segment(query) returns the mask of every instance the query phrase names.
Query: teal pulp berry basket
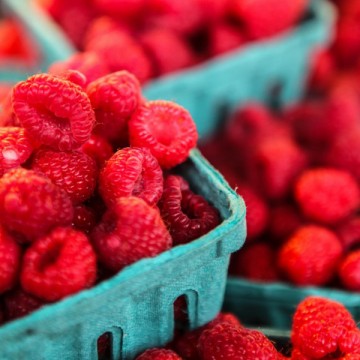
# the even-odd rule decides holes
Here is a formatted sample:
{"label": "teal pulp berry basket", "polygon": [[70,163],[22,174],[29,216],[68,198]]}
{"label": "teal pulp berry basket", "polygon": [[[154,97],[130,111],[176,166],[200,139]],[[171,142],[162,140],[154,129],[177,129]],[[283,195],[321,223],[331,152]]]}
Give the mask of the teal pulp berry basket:
{"label": "teal pulp berry basket", "polygon": [[147,348],[164,345],[172,339],[174,328],[174,314],[173,303],[180,296],[185,295],[190,328],[195,328],[212,320],[221,309],[223,301],[230,254],[242,246],[246,237],[245,206],[241,198],[229,187],[220,174],[213,169],[197,150],[193,150],[189,159],[180,169],[181,174],[188,180],[193,190],[202,195],[218,209],[223,220],[219,226],[207,234],[189,244],[178,246],[154,258],[142,260],[128,267],[112,278],[92,288],[53,304],[46,306],[23,318],[0,327],[0,360],[48,360],[52,359],[73,360],[97,360],[97,340],[103,333],[111,333],[112,360],[125,360],[132,359]]}

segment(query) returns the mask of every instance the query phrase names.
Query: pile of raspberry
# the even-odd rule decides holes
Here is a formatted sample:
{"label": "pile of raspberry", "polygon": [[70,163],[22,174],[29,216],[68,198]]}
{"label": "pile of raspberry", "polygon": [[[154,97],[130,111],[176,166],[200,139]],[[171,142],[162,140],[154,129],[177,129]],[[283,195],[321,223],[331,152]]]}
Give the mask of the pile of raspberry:
{"label": "pile of raspberry", "polygon": [[49,71],[56,73],[65,69],[72,69],[82,71],[92,80],[109,72],[127,70],[136,75],[141,82],[200,63],[205,60],[243,46],[250,41],[255,41],[274,36],[292,28],[304,17],[310,0],[137,0],[126,1],[116,0],[37,0],[44,3],[45,8],[58,23],[81,52],[66,61],[54,65]]}
{"label": "pile of raspberry", "polygon": [[85,76],[77,71],[69,71],[60,76],[37,74],[14,86],[3,108],[0,121],[0,323],[25,315],[44,304],[53,302],[92,286],[120,271],[125,267],[144,258],[154,257],[176,245],[187,243],[205,234],[221,222],[219,212],[201,196],[194,193],[185,179],[171,169],[187,160],[190,151],[196,146],[197,136],[196,127],[188,111],[175,103],[164,101],[146,101],[141,94],[140,83],[134,75],[125,71],[114,72],[88,84]]}
{"label": "pile of raspberry", "polygon": [[360,118],[360,91],[354,84],[340,80],[321,97],[311,97],[282,111],[278,111],[256,103],[249,103],[237,110],[227,122],[223,131],[202,147],[203,153],[223,174],[230,184],[244,199],[247,206],[247,238],[245,247],[232,257],[231,274],[257,281],[288,281],[297,285],[306,285],[340,287],[356,291],[360,290]]}
{"label": "pile of raspberry", "polygon": [[294,315],[291,336],[291,346],[284,348],[276,344],[261,332],[257,330],[245,328],[234,315],[227,313],[221,313],[210,323],[196,330],[176,335],[174,340],[165,348],[155,348],[147,350],[138,356],[136,360],[270,360],[352,360],[360,360],[360,331],[351,315],[342,304],[319,297],[308,297],[299,304]]}

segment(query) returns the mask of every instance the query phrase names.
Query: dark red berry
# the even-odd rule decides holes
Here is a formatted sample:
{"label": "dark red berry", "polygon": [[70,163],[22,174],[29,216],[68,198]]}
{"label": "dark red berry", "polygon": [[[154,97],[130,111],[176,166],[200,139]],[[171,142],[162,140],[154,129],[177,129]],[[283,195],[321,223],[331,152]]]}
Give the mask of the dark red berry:
{"label": "dark red berry", "polygon": [[95,227],[96,223],[96,216],[93,210],[90,208],[84,205],[78,205],[74,207],[74,215],[72,224],[75,229],[88,233]]}
{"label": "dark red berry", "polygon": [[108,143],[106,139],[100,136],[92,134],[89,140],[82,146],[81,150],[95,160],[97,164],[99,169],[101,169],[106,161],[113,155],[113,151],[112,146]]}

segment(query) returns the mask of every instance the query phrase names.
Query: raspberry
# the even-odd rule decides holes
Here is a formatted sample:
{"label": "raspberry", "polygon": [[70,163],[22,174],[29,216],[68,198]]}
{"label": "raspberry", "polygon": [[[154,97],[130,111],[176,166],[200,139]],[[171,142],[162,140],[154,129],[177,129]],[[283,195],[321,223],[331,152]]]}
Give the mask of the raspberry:
{"label": "raspberry", "polygon": [[154,63],[154,71],[157,76],[175,71],[189,66],[194,63],[194,55],[190,47],[185,40],[179,35],[169,30],[161,28],[151,29],[143,33],[140,37],[140,41]]}
{"label": "raspberry", "polygon": [[5,172],[10,169],[18,167],[25,162],[30,156],[33,150],[32,145],[24,129],[16,127],[0,127],[0,159],[1,157],[0,166],[0,176]]}
{"label": "raspberry", "polygon": [[149,349],[147,350],[136,358],[136,360],[181,360],[181,359],[174,351],[166,349],[154,348],[153,349]]}
{"label": "raspberry", "polygon": [[19,246],[11,236],[5,232],[5,230],[0,226],[0,294],[12,288],[15,284],[17,280],[20,264],[21,250]]}
{"label": "raspberry", "polygon": [[106,75],[110,72],[105,63],[96,53],[90,52],[83,52],[81,53],[76,53],[66,60],[53,63],[49,68],[48,72],[54,75],[58,75],[63,73],[67,70],[76,70],[84,74],[86,78],[86,82],[85,86],[101,77]]}
{"label": "raspberry", "polygon": [[96,115],[96,119],[98,124],[95,128],[95,132],[109,140],[127,139],[127,122],[129,118],[140,104],[141,94],[140,83],[133,75],[126,71],[118,71],[118,72],[104,76],[93,82],[87,87],[87,92]]}
{"label": "raspberry", "polygon": [[331,168],[319,168],[306,170],[298,179],[295,185],[295,197],[298,205],[307,218],[326,224],[332,224],[340,221],[353,213],[357,208],[359,204],[360,194],[356,180],[348,172]]}
{"label": "raspberry", "polygon": [[30,241],[45,234],[51,229],[56,226],[71,224],[73,216],[73,208],[71,201],[66,192],[56,186],[48,179],[32,171],[19,168],[11,171],[3,176],[0,180],[0,214],[2,222],[7,229],[14,231],[24,236]]}
{"label": "raspberry", "polygon": [[170,235],[167,230],[163,222],[157,209],[150,207],[146,202],[139,198],[131,197],[119,198],[111,210],[106,213],[101,222],[94,230],[92,234],[93,241],[101,262],[108,268],[114,271],[119,271],[124,267],[146,257],[153,257],[170,248],[172,244]]}
{"label": "raspberry", "polygon": [[124,20],[138,17],[141,12],[146,4],[146,0],[94,0],[94,4],[97,9],[102,12],[111,16],[114,16],[118,18],[124,19]]}
{"label": "raspberry", "polygon": [[96,164],[94,160],[86,154],[79,151],[67,152],[59,152],[49,149],[41,149],[36,152],[31,165],[32,169],[47,176],[53,183],[66,192],[75,204],[83,202],[93,194],[95,189],[98,172]]}
{"label": "raspberry", "polygon": [[313,360],[313,358],[310,358],[302,354],[300,350],[295,348],[295,350],[294,348],[291,354],[291,360]]}
{"label": "raspberry", "polygon": [[82,146],[81,150],[86,154],[91,157],[95,160],[97,164],[99,169],[101,169],[105,163],[113,154],[113,150],[111,146],[106,139],[100,136],[92,134],[89,140]]}
{"label": "raspberry", "polygon": [[252,331],[242,328],[240,328],[228,323],[220,323],[214,327],[203,332],[199,340],[198,347],[202,360],[243,360],[258,359],[260,360],[277,359],[277,351],[271,342],[260,331]]}
{"label": "raspberry", "polygon": [[306,356],[317,359],[337,352],[340,339],[344,336],[348,330],[356,330],[356,325],[350,314],[342,304],[330,300],[317,297],[308,297],[299,304],[293,318],[293,322],[291,339],[294,346],[297,348]]}
{"label": "raspberry", "polygon": [[19,127],[20,125],[19,121],[15,115],[13,110],[11,98],[11,92],[12,94],[11,90],[8,95],[4,100],[0,102],[0,126],[5,127]]}
{"label": "raspberry", "polygon": [[[195,3],[197,3],[202,13],[202,15],[204,19],[205,24],[213,23],[214,22],[215,23],[219,21],[225,16],[228,9],[230,0],[196,0]],[[213,24],[210,25],[213,26]]]}
{"label": "raspberry", "polygon": [[245,202],[247,209],[246,215],[247,233],[247,240],[248,242],[252,240],[261,235],[264,231],[268,223],[269,217],[269,209],[266,203],[250,186],[238,184],[237,193],[242,196]]}
{"label": "raspberry", "polygon": [[75,229],[80,230],[86,233],[88,233],[95,227],[96,223],[96,217],[92,209],[84,205],[78,205],[74,207],[74,215],[72,224]]}
{"label": "raspberry", "polygon": [[13,88],[12,102],[15,113],[24,128],[28,131],[29,135],[44,144],[63,151],[66,151],[77,148],[89,139],[95,120],[94,111],[92,110],[90,100],[80,87],[70,82],[48,74],[39,74],[31,77],[27,80],[19,83]]}
{"label": "raspberry", "polygon": [[59,227],[51,231],[47,236],[40,238],[29,247],[24,255],[21,273],[21,284],[24,290],[41,299],[49,301],[55,301],[89,287],[95,282],[96,276],[96,256],[85,234],[70,228],[63,228]]}
{"label": "raspberry", "polygon": [[356,354],[360,355],[360,333],[359,329],[352,329],[343,334],[338,343],[340,351],[343,353],[348,354],[346,353]]}
{"label": "raspberry", "polygon": [[309,86],[311,90],[320,92],[325,91],[330,87],[334,76],[336,71],[336,67],[335,62],[332,55],[330,51],[326,49],[327,50],[321,49],[323,50],[318,51],[313,55],[312,60],[312,68],[311,75],[309,81]]}
{"label": "raspberry", "polygon": [[65,70],[64,72],[56,75],[59,78],[64,80],[69,81],[83,89],[84,89],[87,82],[86,76],[80,72],[76,70]]}
{"label": "raspberry", "polygon": [[288,29],[294,25],[296,21],[300,19],[304,12],[308,4],[308,0],[279,1],[277,0],[232,0],[231,14],[242,22],[248,35],[254,40],[263,38],[273,36]]}
{"label": "raspberry", "polygon": [[341,282],[345,288],[354,291],[360,291],[360,250],[356,250],[347,254],[340,264],[338,272]]}
{"label": "raspberry", "polygon": [[237,276],[242,276],[253,281],[267,282],[274,281],[279,279],[276,268],[276,255],[275,250],[270,247],[267,243],[261,242],[255,244],[251,244],[243,249],[237,254],[231,271]]}
{"label": "raspberry", "polygon": [[8,320],[13,320],[25,316],[41,307],[44,303],[43,301],[27,293],[20,289],[18,289],[8,293],[4,297],[5,311],[7,321]]}
{"label": "raspberry", "polygon": [[344,220],[344,222],[338,225],[335,229],[337,235],[342,244],[345,251],[357,246],[360,242],[360,217],[356,216]]}
{"label": "raspberry", "polygon": [[147,149],[139,148],[125,148],[116,152],[107,162],[100,174],[99,179],[99,190],[104,200],[109,206],[116,203],[118,199],[122,197],[135,196],[145,200],[148,204],[153,205],[157,204],[161,197],[163,189],[163,177],[161,169],[157,161],[150,153]]}
{"label": "raspberry", "polygon": [[311,225],[300,227],[287,241],[279,251],[278,266],[291,281],[298,285],[322,285],[327,283],[333,276],[339,261],[342,255],[342,247],[340,242],[334,233],[327,229],[319,226]]}
{"label": "raspberry", "polygon": [[360,360],[360,354],[346,354],[346,355],[338,359],[341,360]]}
{"label": "raspberry", "polygon": [[214,228],[220,223],[220,219],[218,211],[214,208],[202,197],[193,193],[188,189],[184,189],[182,185],[183,179],[178,176],[170,175],[165,179],[163,196],[159,205],[162,217],[169,230],[175,245],[187,243],[192,240],[196,239],[205,234]]}
{"label": "raspberry", "polygon": [[185,161],[189,154],[190,150],[196,146],[198,136],[195,124],[189,112],[181,106],[169,101],[151,101],[139,107],[137,111],[133,114],[129,122],[130,146],[147,147],[157,159],[162,167],[167,168],[173,167]]}

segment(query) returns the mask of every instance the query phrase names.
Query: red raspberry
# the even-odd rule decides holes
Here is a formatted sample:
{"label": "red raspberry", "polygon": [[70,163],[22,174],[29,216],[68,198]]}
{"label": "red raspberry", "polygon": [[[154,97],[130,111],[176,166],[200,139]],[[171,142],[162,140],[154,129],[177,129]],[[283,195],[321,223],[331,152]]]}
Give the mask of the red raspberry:
{"label": "red raspberry", "polygon": [[14,113],[12,105],[12,99],[11,101],[12,95],[11,97],[12,92],[10,91],[8,95],[4,100],[0,102],[0,126],[5,127],[19,127],[20,125],[19,121]]}
{"label": "red raspberry", "polygon": [[87,89],[87,93],[89,97],[96,114],[97,126],[94,128],[95,132],[109,140],[128,139],[127,128],[127,121],[139,105],[141,100],[141,93],[140,84],[136,77],[126,71],[119,71],[100,78],[89,85]]}
{"label": "red raspberry", "polygon": [[101,222],[94,230],[92,236],[94,244],[100,259],[106,267],[114,271],[119,271],[124,267],[146,257],[153,257],[170,248],[172,244],[171,237],[164,224],[157,209],[151,207],[140,198],[130,197],[125,198],[119,198],[111,210],[106,213]]}
{"label": "red raspberry", "polygon": [[8,293],[4,297],[5,311],[7,321],[8,320],[13,320],[27,315],[41,307],[44,303],[43,301],[27,293],[20,289],[18,289]]}
{"label": "red raspberry", "polygon": [[347,332],[343,334],[338,343],[340,351],[345,354],[354,354],[360,355],[360,330],[358,329],[352,329],[347,331]]}
{"label": "red raspberry", "polygon": [[[197,3],[202,13],[202,15],[204,19],[205,24],[208,24],[213,22],[215,23],[222,20],[225,16],[229,6],[229,0],[197,0],[193,3]],[[213,26],[213,24],[210,25]]]}
{"label": "red raspberry", "polygon": [[24,255],[21,274],[21,284],[24,290],[42,299],[49,301],[55,301],[89,287],[95,282],[96,276],[96,256],[86,236],[81,232],[68,228],[57,228],[44,237],[40,238],[29,247]]}
{"label": "red raspberry", "polygon": [[253,39],[259,39],[272,36],[289,29],[302,17],[308,4],[308,0],[295,0],[289,1],[285,0],[281,1],[277,0],[232,0],[231,9],[232,14],[243,23],[247,33]]}
{"label": "red raspberry", "polygon": [[232,271],[234,275],[244,277],[254,281],[267,282],[279,280],[276,267],[276,252],[266,243],[260,242],[255,244],[251,244],[240,251],[237,255],[232,265]]}
{"label": "red raspberry", "polygon": [[78,205],[74,207],[74,215],[72,224],[75,229],[88,233],[95,227],[96,223],[96,217],[92,209],[84,205]]}
{"label": "red raspberry", "polygon": [[107,160],[113,155],[113,151],[112,146],[108,143],[106,139],[100,136],[92,134],[89,140],[82,146],[81,150],[86,154],[91,157],[95,160],[97,164],[99,169],[101,169]]}
{"label": "red raspberry", "polygon": [[307,356],[303,355],[299,349],[294,348],[291,354],[291,360],[314,360],[314,359]]}
{"label": "red raspberry", "polygon": [[105,63],[96,53],[90,52],[83,52],[81,53],[76,53],[66,60],[53,63],[49,68],[48,72],[51,74],[58,75],[63,73],[67,70],[76,70],[84,74],[86,78],[86,82],[85,86],[101,77],[106,75],[110,72]]}
{"label": "red raspberry", "polygon": [[189,155],[190,150],[195,147],[198,137],[196,126],[189,112],[182,107],[172,102],[158,100],[160,101],[151,101],[140,107],[132,116],[129,122],[130,146],[147,147],[157,159],[162,167],[167,168],[171,168],[185,161]]}
{"label": "red raspberry", "polygon": [[0,294],[14,287],[15,283],[16,283],[20,266],[21,249],[14,239],[8,234],[5,231],[1,226],[0,229]]}
{"label": "red raspberry", "polygon": [[348,330],[356,330],[356,325],[350,314],[343,305],[337,302],[317,297],[308,297],[299,304],[293,318],[293,322],[291,339],[294,347],[298,348],[306,357],[318,359],[337,352],[340,340]]}
{"label": "red raspberry", "polygon": [[341,282],[345,288],[354,291],[360,291],[360,250],[356,250],[347,254],[340,264],[338,272]]}
{"label": "red raspberry", "polygon": [[199,340],[198,347],[202,360],[247,360],[258,359],[260,360],[277,359],[277,352],[273,344],[260,331],[252,331],[242,328],[240,328],[228,323],[220,323],[214,327],[203,332]]}
{"label": "red raspberry", "polygon": [[295,185],[295,197],[298,205],[307,218],[326,224],[332,224],[340,221],[353,213],[358,208],[360,197],[360,192],[356,181],[349,172],[330,168],[307,169],[298,179]]}
{"label": "red raspberry", "polygon": [[132,18],[136,19],[140,15],[146,4],[146,0],[94,0],[94,4],[97,9],[103,13],[108,14],[108,15],[126,20],[128,20]]}
{"label": "red raspberry", "polygon": [[345,220],[344,222],[338,225],[335,229],[337,235],[342,244],[345,251],[346,251],[360,244],[360,216],[355,216]]}
{"label": "red raspberry", "polygon": [[185,40],[181,36],[170,30],[162,28],[146,30],[140,37],[140,41],[153,61],[154,65],[154,71],[157,76],[175,71],[193,65],[195,57],[190,47]]}
{"label": "red raspberry", "polygon": [[178,176],[170,175],[165,179],[163,196],[159,205],[162,217],[169,230],[175,245],[187,243],[192,240],[196,239],[207,233],[214,228],[220,223],[220,219],[218,211],[213,207],[202,197],[193,193],[188,189],[184,188],[182,184],[183,180]]}
{"label": "red raspberry", "polygon": [[24,129],[16,127],[0,127],[0,159],[1,157],[0,166],[0,176],[5,172],[10,169],[18,167],[26,161],[30,156],[33,150],[32,145]]}
{"label": "red raspberry", "polygon": [[116,152],[107,162],[100,174],[99,179],[99,190],[104,200],[109,206],[116,203],[118,199],[122,197],[135,196],[145,200],[148,204],[153,205],[157,204],[161,197],[163,189],[163,177],[161,169],[157,161],[150,153],[147,149],[139,148],[125,148]]}
{"label": "red raspberry", "polygon": [[346,355],[338,359],[341,360],[360,360],[360,354],[346,354]]}
{"label": "red raspberry", "polygon": [[325,285],[333,276],[339,261],[342,255],[342,247],[340,242],[334,233],[327,229],[322,227],[311,225],[300,227],[287,241],[279,251],[278,266],[293,283],[299,285]]}
{"label": "red raspberry", "polygon": [[174,351],[166,349],[154,348],[153,349],[149,349],[147,350],[136,358],[136,360],[182,360]]}
{"label": "red raspberry", "polygon": [[246,40],[240,29],[230,24],[224,22],[222,23],[214,24],[209,31],[209,56],[215,56],[220,55],[229,51],[239,48],[245,44]]}
{"label": "red raspberry", "polygon": [[245,202],[247,209],[246,215],[247,233],[247,240],[248,242],[252,240],[261,235],[264,231],[268,223],[269,217],[269,209],[265,201],[249,186],[241,184],[236,189],[237,193],[242,196]]}
{"label": "red raspberry", "polygon": [[56,75],[59,78],[64,80],[69,81],[77,85],[83,89],[84,89],[87,82],[86,76],[80,72],[76,70],[65,70],[64,72]]}
{"label": "red raspberry", "polygon": [[63,151],[67,151],[79,147],[88,140],[95,122],[95,118],[89,98],[81,88],[73,83],[48,74],[39,74],[31,77],[27,80],[19,83],[14,87],[13,92],[12,99],[14,111],[23,126],[28,132],[30,136],[42,143]]}
{"label": "red raspberry", "polygon": [[56,186],[48,179],[32,171],[19,168],[11,171],[3,176],[0,180],[0,214],[2,222],[5,227],[22,235],[30,241],[45,234],[54,227],[71,224],[73,216],[73,208],[71,201],[66,192]]}
{"label": "red raspberry", "polygon": [[67,152],[59,152],[49,149],[44,148],[36,152],[31,165],[32,169],[47,176],[53,183],[66,192],[75,204],[80,203],[91,197],[95,190],[98,173],[97,167],[95,161],[90,157],[84,153],[79,151]]}

